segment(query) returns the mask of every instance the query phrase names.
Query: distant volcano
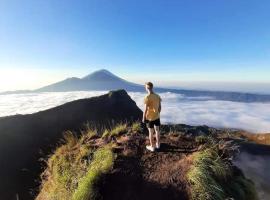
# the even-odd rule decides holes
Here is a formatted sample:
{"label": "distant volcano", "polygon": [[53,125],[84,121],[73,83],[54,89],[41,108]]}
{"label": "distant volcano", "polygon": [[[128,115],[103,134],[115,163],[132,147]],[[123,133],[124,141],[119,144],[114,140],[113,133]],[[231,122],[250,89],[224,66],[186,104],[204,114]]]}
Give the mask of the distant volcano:
{"label": "distant volcano", "polygon": [[[34,90],[29,90],[11,91],[0,93],[0,95],[9,94],[17,94],[39,92],[56,92],[79,91],[104,91],[124,89],[124,90],[134,92],[144,92],[144,86],[139,84],[133,83],[123,79],[117,76],[105,69],[101,69],[90,74],[82,78],[72,77],[38,89]],[[180,89],[171,89],[158,87],[154,87],[156,92],[169,92],[181,94],[185,95],[187,97],[191,97],[191,99],[194,97],[208,97],[203,99],[197,98],[192,100],[220,100],[240,102],[270,102],[270,95],[255,94],[247,93],[235,92],[213,91],[194,90]],[[144,80],[147,81],[152,81],[150,80]]]}
{"label": "distant volcano", "polygon": [[141,91],[143,90],[143,86],[141,85],[129,82],[113,74],[107,70],[103,69],[94,72],[80,79],[75,77],[65,79],[65,80],[56,83],[40,88],[34,91],[41,92],[49,92],[70,91],[74,91],[83,90],[81,91],[90,90],[109,90],[124,89],[130,91]]}

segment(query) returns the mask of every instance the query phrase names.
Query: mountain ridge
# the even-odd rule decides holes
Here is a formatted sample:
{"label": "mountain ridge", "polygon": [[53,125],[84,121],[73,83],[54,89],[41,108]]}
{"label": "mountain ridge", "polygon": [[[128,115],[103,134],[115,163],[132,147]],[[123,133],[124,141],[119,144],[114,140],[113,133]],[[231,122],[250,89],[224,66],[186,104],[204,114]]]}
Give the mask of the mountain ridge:
{"label": "mountain ridge", "polygon": [[15,199],[15,193],[20,194],[20,199],[30,199],[29,190],[37,187],[36,181],[39,177],[42,168],[39,159],[50,154],[61,140],[63,133],[68,130],[73,130],[79,134],[81,129],[86,123],[97,128],[102,129],[110,126],[115,123],[123,121],[135,121],[141,118],[142,112],[124,90],[110,92],[104,95],[72,101],[59,106],[35,113],[23,115],[16,115],[4,117],[0,117],[0,159],[1,163],[0,168],[0,199],[10,200],[13,194]]}

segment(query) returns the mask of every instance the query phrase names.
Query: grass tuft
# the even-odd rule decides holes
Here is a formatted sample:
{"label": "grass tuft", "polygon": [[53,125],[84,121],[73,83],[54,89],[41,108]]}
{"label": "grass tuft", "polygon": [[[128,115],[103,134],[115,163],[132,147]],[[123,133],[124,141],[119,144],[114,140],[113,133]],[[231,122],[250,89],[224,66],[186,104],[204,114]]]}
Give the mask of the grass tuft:
{"label": "grass tuft", "polygon": [[254,200],[258,199],[257,194],[255,190],[254,184],[249,180],[244,177],[243,174],[236,174],[235,169],[228,160],[224,158],[220,155],[220,151],[217,144],[217,146],[212,146],[212,148],[208,148],[194,154],[193,159],[193,165],[187,174],[187,178],[190,184],[191,194],[191,198],[195,200],[222,200],[231,198],[239,200]]}
{"label": "grass tuft", "polygon": [[204,143],[208,142],[209,138],[208,137],[204,135],[200,135],[200,136],[195,137],[195,142],[196,142],[200,144],[204,144]]}
{"label": "grass tuft", "polygon": [[118,136],[127,132],[128,130],[127,124],[125,123],[121,123],[117,125],[111,130],[110,135],[113,136]]}
{"label": "grass tuft", "polygon": [[132,134],[133,133],[141,132],[142,130],[141,123],[139,122],[134,122],[131,127]]}
{"label": "grass tuft", "polygon": [[116,137],[128,132],[128,127],[126,123],[120,123],[118,124],[110,130],[106,129],[104,131],[102,135],[102,138],[115,137]]}
{"label": "grass tuft", "polygon": [[95,188],[95,184],[98,180],[102,174],[106,173],[112,168],[113,164],[114,156],[110,148],[108,147],[103,147],[95,152],[93,157],[93,161],[92,161],[86,174],[78,183],[78,187],[73,195],[72,200],[80,200],[95,199],[98,195]]}
{"label": "grass tuft", "polygon": [[222,161],[215,150],[211,149],[208,149],[201,152],[195,154],[193,159],[194,165],[192,169],[188,172],[187,177],[191,185],[192,199],[201,200],[221,200],[225,199],[225,195],[222,189],[221,185],[219,185],[216,179],[218,177],[222,178],[226,176],[227,174],[226,166]]}
{"label": "grass tuft", "polygon": [[106,138],[110,136],[110,131],[107,129],[105,129],[102,135],[102,138]]}
{"label": "grass tuft", "polygon": [[38,195],[36,199],[39,200],[59,200],[86,199],[86,196],[94,196],[97,194],[93,186],[99,179],[100,175],[107,172],[112,167],[114,158],[110,147],[108,146],[101,147],[96,150],[87,143],[87,135],[82,135],[81,138],[77,138],[72,132],[69,131],[65,133],[64,138],[65,143],[56,149],[53,155],[48,160],[46,169],[41,176],[42,180],[40,193]]}

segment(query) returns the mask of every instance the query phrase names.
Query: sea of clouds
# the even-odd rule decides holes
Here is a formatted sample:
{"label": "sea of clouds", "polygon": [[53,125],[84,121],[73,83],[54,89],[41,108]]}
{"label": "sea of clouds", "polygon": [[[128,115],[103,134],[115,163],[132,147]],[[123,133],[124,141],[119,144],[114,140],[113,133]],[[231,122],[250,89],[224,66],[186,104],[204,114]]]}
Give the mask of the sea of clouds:
{"label": "sea of clouds", "polygon": [[[208,97],[197,97],[195,98],[187,97],[181,94],[171,93],[160,93],[162,100],[162,104],[161,123],[183,123],[193,125],[206,125],[216,127],[238,128],[253,132],[270,132],[270,103],[245,103],[225,101],[216,100]],[[0,117],[17,114],[28,114],[54,107],[77,99],[87,98],[100,95],[107,93],[107,91],[77,91],[75,92],[63,92],[18,94],[0,95]],[[146,93],[136,92],[128,92],[131,97],[142,110],[143,108],[143,99]]]}

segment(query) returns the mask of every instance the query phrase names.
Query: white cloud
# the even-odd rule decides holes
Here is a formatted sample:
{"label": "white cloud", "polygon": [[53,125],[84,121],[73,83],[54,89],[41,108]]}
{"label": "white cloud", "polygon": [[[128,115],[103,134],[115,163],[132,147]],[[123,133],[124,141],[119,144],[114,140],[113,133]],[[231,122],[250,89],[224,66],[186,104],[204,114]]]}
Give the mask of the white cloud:
{"label": "white cloud", "polygon": [[49,93],[51,92],[39,93],[18,94],[4,95],[0,95],[0,116],[4,116],[18,114],[25,114],[32,113],[43,110],[51,108],[65,103],[68,102],[79,99],[87,98],[100,95],[107,93],[106,91],[100,91],[98,92],[95,91],[91,92],[55,92]]}
{"label": "white cloud", "polygon": [[[254,132],[270,132],[270,103],[244,103],[225,101],[219,101],[211,99],[210,98],[205,100],[204,101],[202,97],[189,99],[180,94],[170,93],[161,93],[160,95],[163,100],[162,107],[161,120],[165,123],[182,123],[194,125],[201,125],[203,124],[215,127],[239,128]],[[143,99],[144,94],[140,93],[130,93],[130,94],[140,108],[143,108],[142,97]]]}
{"label": "white cloud", "polygon": [[[218,127],[239,128],[254,132],[270,132],[270,103],[244,103],[224,101],[218,101],[207,97],[189,98],[184,96],[184,95],[172,93],[162,93],[159,95],[163,98],[162,105],[161,121],[164,123],[182,123],[194,125],[202,125],[204,124],[209,126]],[[25,94],[3,95],[0,96],[0,116],[12,115],[17,113],[22,114],[31,113],[57,106],[70,101],[83,98],[86,98],[99,95],[106,93],[106,91],[95,92],[93,91],[83,91],[81,92],[70,92]],[[136,92],[130,92],[129,94],[141,109],[143,108],[143,101],[144,93]]]}

